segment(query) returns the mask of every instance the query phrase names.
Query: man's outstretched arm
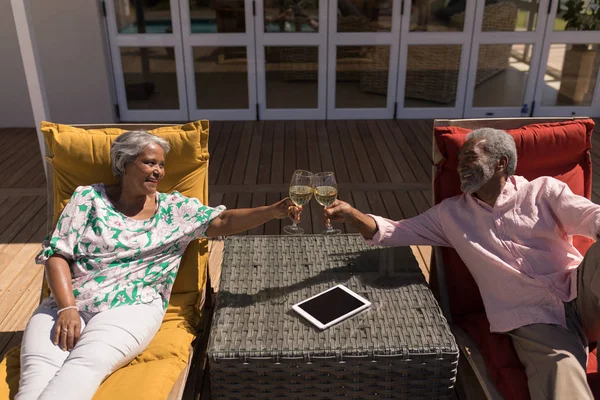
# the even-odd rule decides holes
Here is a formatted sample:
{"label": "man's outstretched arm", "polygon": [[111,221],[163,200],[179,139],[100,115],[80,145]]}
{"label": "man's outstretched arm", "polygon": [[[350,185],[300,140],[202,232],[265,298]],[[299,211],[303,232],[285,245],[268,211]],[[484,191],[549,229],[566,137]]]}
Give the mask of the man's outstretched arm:
{"label": "man's outstretched arm", "polygon": [[373,218],[365,214],[354,208],[347,203],[339,200],[336,200],[333,205],[329,208],[324,209],[325,216],[333,222],[344,222],[356,227],[363,237],[371,240],[378,230],[378,226]]}
{"label": "man's outstretched arm", "polygon": [[374,244],[403,246],[407,245],[420,245],[451,246],[451,245],[441,224],[437,207],[432,208],[412,218],[395,221],[385,218],[372,215],[367,215],[354,208],[345,202],[338,200],[330,207],[324,210],[325,217],[333,221],[344,222],[353,226],[368,240],[373,240]]}

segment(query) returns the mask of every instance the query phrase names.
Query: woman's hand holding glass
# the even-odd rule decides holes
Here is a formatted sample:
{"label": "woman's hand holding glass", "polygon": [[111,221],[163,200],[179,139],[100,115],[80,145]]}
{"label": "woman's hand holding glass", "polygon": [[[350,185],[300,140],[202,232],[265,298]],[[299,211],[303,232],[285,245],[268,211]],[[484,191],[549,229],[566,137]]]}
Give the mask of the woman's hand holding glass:
{"label": "woman's hand holding glass", "polygon": [[297,206],[297,212],[293,220],[293,224],[283,228],[284,232],[291,234],[300,234],[305,233],[303,229],[297,226],[302,206],[309,202],[314,192],[313,180],[314,176],[311,172],[303,170],[296,170],[294,172],[289,185],[289,197],[293,203]]}
{"label": "woman's hand holding glass", "polygon": [[296,206],[293,201],[289,198],[285,198],[272,205],[273,213],[273,217],[277,219],[282,219],[288,217],[293,221],[297,219],[299,215],[302,210],[302,206]]}

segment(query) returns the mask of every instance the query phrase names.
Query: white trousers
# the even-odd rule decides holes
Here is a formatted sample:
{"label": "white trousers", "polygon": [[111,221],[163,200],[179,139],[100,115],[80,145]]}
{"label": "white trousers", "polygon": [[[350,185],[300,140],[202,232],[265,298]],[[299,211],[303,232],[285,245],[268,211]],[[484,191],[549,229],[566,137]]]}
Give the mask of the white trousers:
{"label": "white trousers", "polygon": [[160,327],[164,314],[161,298],[152,303],[136,305],[122,306],[96,313],[80,312],[82,330],[79,340],[71,352],[64,351],[52,341],[55,322],[57,318],[57,311],[41,306],[37,309],[28,323],[24,333],[21,350],[21,373],[18,393],[14,400],[57,399],[65,400],[70,399],[78,400],[91,399],[104,379],[117,369],[129,363],[145,349]]}

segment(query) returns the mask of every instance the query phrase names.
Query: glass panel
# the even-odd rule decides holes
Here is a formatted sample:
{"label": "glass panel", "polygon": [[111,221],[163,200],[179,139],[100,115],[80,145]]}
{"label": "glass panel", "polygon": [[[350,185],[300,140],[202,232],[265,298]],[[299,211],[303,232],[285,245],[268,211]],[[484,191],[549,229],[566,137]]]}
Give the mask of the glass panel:
{"label": "glass panel", "polygon": [[266,92],[267,109],[283,109],[296,108],[300,109],[313,108],[318,108],[318,47],[273,47],[265,47]]}
{"label": "glass panel", "polygon": [[387,104],[390,46],[338,46],[336,57],[336,108],[385,108]]}
{"label": "glass panel", "polygon": [[337,32],[390,32],[392,24],[392,0],[337,0],[338,4],[337,13],[338,18],[337,27]]}
{"label": "glass panel", "polygon": [[146,110],[179,109],[179,102],[174,48],[170,47],[121,47],[120,50],[125,86],[128,108],[132,110]]}
{"label": "glass panel", "polygon": [[405,90],[405,107],[415,107],[419,108],[426,107],[455,107],[462,45],[408,45],[408,51]]}
{"label": "glass panel", "polygon": [[189,0],[190,16],[191,33],[243,33],[246,31],[245,22],[245,15],[244,0]]}
{"label": "glass panel", "polygon": [[523,106],[528,75],[529,75],[532,45],[518,44],[489,44],[491,45],[480,45],[477,67],[476,81],[474,90],[473,107],[519,107]]}
{"label": "glass panel", "polygon": [[264,0],[264,32],[317,32],[319,28],[319,0]]}
{"label": "glass panel", "polygon": [[493,31],[535,31],[537,21],[539,5],[539,1],[535,0],[526,1],[518,0],[505,0],[501,1],[493,0],[486,0],[482,25],[482,31],[486,32]]}
{"label": "glass panel", "polygon": [[196,90],[196,101],[198,109],[248,109],[249,105],[247,61],[247,52],[245,47],[193,47],[193,54]]}
{"label": "glass panel", "polygon": [[151,34],[158,34],[173,33],[171,12],[170,7],[170,0],[124,0],[124,1],[114,1],[118,33],[123,34],[140,34],[144,33]]}
{"label": "glass panel", "polygon": [[560,0],[558,6],[554,26],[554,31],[583,31],[600,30],[600,1],[596,0]]}
{"label": "glass panel", "polygon": [[420,31],[463,31],[464,25],[466,4],[468,0],[414,0],[411,9],[410,32]]}
{"label": "glass panel", "polygon": [[583,44],[552,44],[550,48],[544,81],[542,96],[542,105],[547,106],[590,106],[598,74],[600,62],[600,45],[596,44],[591,45]]}

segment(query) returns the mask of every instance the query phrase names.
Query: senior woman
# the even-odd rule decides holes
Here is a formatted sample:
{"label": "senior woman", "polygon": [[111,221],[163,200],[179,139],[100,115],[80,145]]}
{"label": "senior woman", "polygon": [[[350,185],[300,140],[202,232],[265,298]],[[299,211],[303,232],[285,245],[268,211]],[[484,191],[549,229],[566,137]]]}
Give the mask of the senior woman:
{"label": "senior woman", "polygon": [[297,211],[288,198],[269,206],[247,209],[225,210],[224,206],[213,208],[201,204],[198,199],[186,197],[177,192],[169,194],[157,192],[157,185],[165,174],[164,162],[170,146],[165,140],[144,131],[132,131],[120,135],[111,146],[112,171],[119,181],[116,185],[108,186],[101,183],[77,188],[63,211],[51,236],[44,243],[36,261],[44,264],[51,295],[43,301],[29,321],[24,333],[21,354],[21,375],[17,400],[36,399],[91,399],[102,381],[115,370],[127,364],[143,351],[160,327],[184,250],[190,241],[197,238],[229,235],[258,226],[273,218],[283,218]]}

